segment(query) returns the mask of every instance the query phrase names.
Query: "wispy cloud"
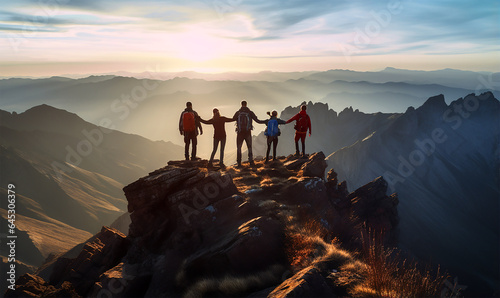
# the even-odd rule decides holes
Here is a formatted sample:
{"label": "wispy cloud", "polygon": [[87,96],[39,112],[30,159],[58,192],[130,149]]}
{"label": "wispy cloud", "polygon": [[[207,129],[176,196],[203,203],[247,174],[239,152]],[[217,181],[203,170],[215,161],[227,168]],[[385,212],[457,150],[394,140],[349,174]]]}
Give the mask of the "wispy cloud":
{"label": "wispy cloud", "polygon": [[[498,42],[500,13],[500,1],[494,0],[470,1],[393,0],[381,1],[319,0],[315,1],[297,0],[202,0],[196,1],[124,0],[120,1],[76,0],[43,1],[35,0],[19,0],[3,3],[0,13],[0,47],[13,49],[4,55],[2,59],[19,60],[36,57],[45,60],[53,58],[79,61],[89,56],[90,46],[95,59],[109,59],[109,55],[117,57],[135,57],[140,60],[150,56],[186,59],[197,62],[218,59],[223,56],[256,58],[261,57],[267,61],[271,57],[336,57],[343,60],[345,54],[337,47],[356,47],[351,56],[390,55],[450,55],[491,53],[500,49]],[[397,13],[388,13],[389,6],[399,5]],[[11,47],[14,39],[16,49]]]}

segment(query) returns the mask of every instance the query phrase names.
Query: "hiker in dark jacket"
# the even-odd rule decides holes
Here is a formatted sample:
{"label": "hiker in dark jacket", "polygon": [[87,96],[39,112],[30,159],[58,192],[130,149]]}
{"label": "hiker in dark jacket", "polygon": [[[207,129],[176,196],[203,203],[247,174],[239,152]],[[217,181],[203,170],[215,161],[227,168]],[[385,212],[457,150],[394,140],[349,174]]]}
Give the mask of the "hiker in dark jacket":
{"label": "hiker in dark jacket", "polygon": [[305,140],[308,129],[309,131],[309,136],[311,136],[311,121],[309,117],[306,112],[307,107],[304,103],[301,107],[301,111],[290,119],[285,122],[289,123],[293,121],[297,121],[294,127],[296,131],[295,138],[296,156],[300,156],[299,146],[298,141],[301,140],[302,146],[302,156],[305,157]]}
{"label": "hiker in dark jacket", "polygon": [[251,166],[254,166],[252,147],[252,138],[251,131],[253,128],[252,124],[252,120],[253,120],[260,124],[264,124],[264,121],[259,120],[253,112],[247,107],[247,102],[242,100],[240,109],[235,113],[232,119],[236,121],[237,126],[236,130],[237,134],[237,163],[240,168],[241,166],[241,161],[242,157],[241,148],[244,140],[247,145],[248,151],[248,159]]}
{"label": "hiker in dark jacket", "polygon": [[197,112],[192,109],[192,105],[191,101],[186,103],[186,108],[181,114],[179,122],[179,130],[181,135],[184,135],[185,149],[185,159],[189,161],[189,146],[192,142],[192,147],[191,160],[196,160],[196,152],[198,129],[201,136],[203,133],[202,127],[200,122],[200,118]]}
{"label": "hiker in dark jacket", "polygon": [[286,121],[285,121],[276,117],[278,115],[277,111],[273,111],[272,114],[268,112],[268,115],[270,115],[270,119],[264,121],[267,127],[265,133],[267,140],[267,149],[265,163],[268,163],[269,159],[271,144],[273,145],[273,160],[276,160],[276,153],[278,142],[278,137],[281,133],[278,126],[282,124],[286,124]]}
{"label": "hiker in dark jacket", "polygon": [[225,123],[230,122],[236,121],[235,120],[220,115],[219,109],[215,108],[213,110],[213,117],[209,120],[205,120],[200,117],[200,121],[205,124],[212,124],[214,128],[214,133],[213,150],[209,162],[208,166],[211,167],[220,142],[220,155],[219,166],[222,168],[226,167],[223,162],[224,154],[224,150],[226,142],[226,138]]}

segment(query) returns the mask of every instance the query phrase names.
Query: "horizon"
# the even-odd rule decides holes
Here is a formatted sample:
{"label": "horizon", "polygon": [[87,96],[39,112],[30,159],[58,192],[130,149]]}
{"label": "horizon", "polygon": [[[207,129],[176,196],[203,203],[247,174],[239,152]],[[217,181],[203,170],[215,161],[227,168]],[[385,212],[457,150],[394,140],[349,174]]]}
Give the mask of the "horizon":
{"label": "horizon", "polygon": [[123,72],[140,73],[155,69],[165,72],[193,71],[203,73],[224,73],[231,72],[256,73],[264,71],[283,72],[308,71],[324,71],[334,69],[347,69],[357,71],[373,71],[383,69],[389,65],[393,68],[425,71],[451,68],[456,70],[494,72],[499,68],[500,46],[496,41],[499,34],[498,18],[500,13],[499,2],[492,0],[477,3],[450,1],[437,3],[430,1],[415,2],[410,0],[355,4],[348,1],[293,2],[263,1],[248,3],[241,0],[195,1],[188,3],[174,1],[167,4],[154,0],[143,2],[131,0],[118,3],[107,1],[59,1],[49,4],[31,0],[22,0],[4,4],[0,17],[0,46],[5,49],[0,62],[2,77],[45,77],[71,75],[77,76]]}
{"label": "horizon", "polygon": [[[251,72],[237,71],[206,72],[193,70],[175,71],[162,71],[158,72],[152,69],[141,72],[133,72],[124,70],[120,70],[112,72],[98,73],[84,73],[80,74],[70,73],[65,73],[43,76],[0,76],[0,80],[5,79],[13,79],[17,78],[22,79],[42,79],[57,78],[78,79],[82,79],[90,77],[102,77],[106,76],[125,77],[141,79],[148,74],[154,73],[157,77],[161,77],[162,74],[176,75],[172,77],[158,79],[162,81],[170,80],[176,78],[185,78],[192,79],[188,76],[176,76],[188,73],[194,74],[205,75],[239,74],[255,75],[269,73],[281,73],[285,74],[298,73],[305,73],[309,72],[313,73],[317,73],[333,71],[340,71],[364,73],[378,73],[389,70],[419,72],[457,71],[460,72],[472,72],[480,74],[495,74],[500,72],[494,71],[481,70],[476,71],[472,70],[451,68],[442,68],[425,70],[421,69],[407,69],[388,66],[382,69],[378,69],[361,71],[352,69],[338,69],[316,70],[288,71],[264,70]],[[226,80],[228,79],[204,79],[208,81]],[[153,80],[157,80],[154,76],[149,75]],[[233,79],[236,81],[240,81],[240,79]]]}

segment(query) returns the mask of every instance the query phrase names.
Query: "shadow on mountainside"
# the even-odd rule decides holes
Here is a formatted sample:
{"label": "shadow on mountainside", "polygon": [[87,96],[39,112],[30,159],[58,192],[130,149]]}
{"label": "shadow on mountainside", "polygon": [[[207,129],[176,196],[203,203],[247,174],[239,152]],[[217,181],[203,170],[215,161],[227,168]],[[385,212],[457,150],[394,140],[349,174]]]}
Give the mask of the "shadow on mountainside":
{"label": "shadow on mountainside", "polygon": [[63,255],[46,262],[34,275],[23,275],[17,282],[16,290],[7,292],[5,297],[17,297],[31,295],[46,297],[62,294],[75,297],[82,296],[135,297],[143,296],[164,297],[193,297],[232,296],[243,297],[342,296],[369,296],[379,291],[368,281],[370,264],[361,261],[367,235],[383,235],[377,238],[381,247],[396,245],[398,236],[397,227],[399,219],[397,211],[398,198],[395,194],[387,196],[387,183],[380,177],[349,194],[345,182],[339,182],[333,169],[325,176],[326,163],[324,154],[320,152],[302,159],[291,156],[266,164],[258,159],[254,167],[246,164],[241,168],[230,167],[217,171],[207,169],[207,161],[172,161],[165,167],[155,171],[124,188],[132,223],[127,236],[111,228],[103,227],[100,233]]}

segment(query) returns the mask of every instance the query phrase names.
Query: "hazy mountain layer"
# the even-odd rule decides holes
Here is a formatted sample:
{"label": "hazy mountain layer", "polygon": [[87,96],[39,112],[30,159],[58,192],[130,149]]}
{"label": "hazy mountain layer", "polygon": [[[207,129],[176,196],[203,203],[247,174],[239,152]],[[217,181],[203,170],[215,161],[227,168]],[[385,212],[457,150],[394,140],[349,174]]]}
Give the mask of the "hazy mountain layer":
{"label": "hazy mountain layer", "polygon": [[[5,194],[8,183],[14,183],[17,196],[16,207],[18,230],[27,233],[25,248],[36,252],[24,253],[20,252],[21,260],[28,264],[39,265],[49,253],[64,251],[87,238],[100,229],[102,225],[108,225],[126,211],[126,203],[122,190],[123,186],[171,159],[182,157],[182,148],[169,143],[151,141],[139,136],[127,134],[97,126],[86,122],[74,114],[45,105],[30,109],[22,114],[11,114],[0,110],[0,191]],[[7,207],[4,200],[0,207],[5,211]]]}

